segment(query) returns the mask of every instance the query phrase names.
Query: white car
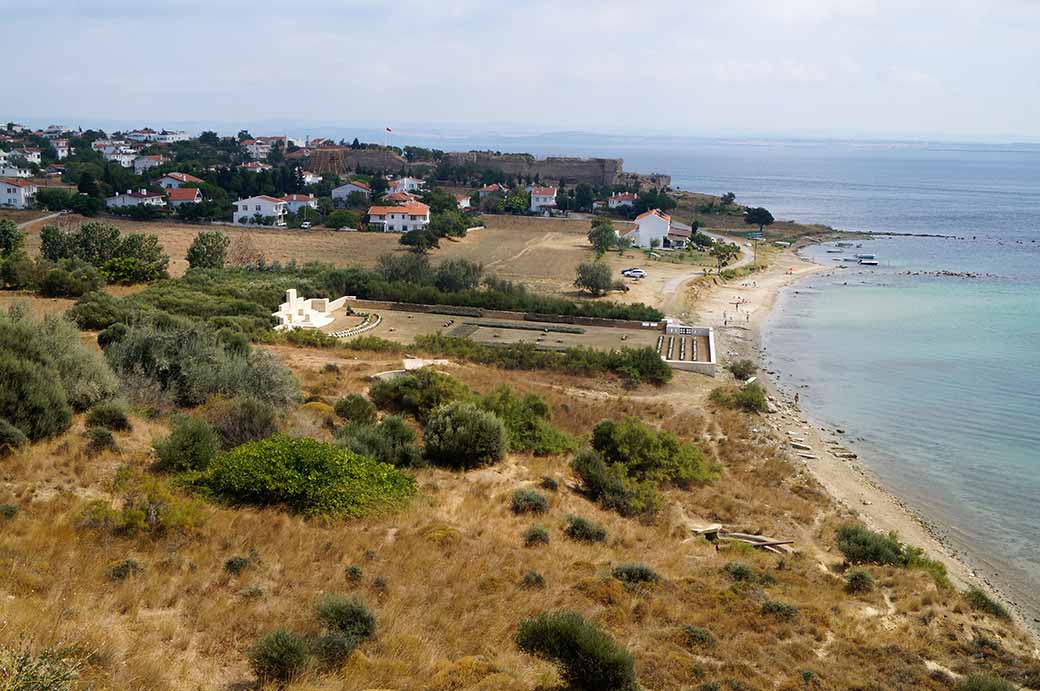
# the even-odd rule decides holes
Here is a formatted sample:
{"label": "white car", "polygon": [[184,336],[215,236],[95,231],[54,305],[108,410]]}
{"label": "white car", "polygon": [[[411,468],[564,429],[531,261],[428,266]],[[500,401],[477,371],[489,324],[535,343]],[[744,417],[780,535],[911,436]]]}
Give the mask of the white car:
{"label": "white car", "polygon": [[300,228],[303,229],[309,229],[312,227],[312,223],[309,221],[305,221],[301,223]]}
{"label": "white car", "polygon": [[640,268],[629,268],[625,269],[621,272],[623,276],[630,278],[643,278],[647,276],[647,272]]}

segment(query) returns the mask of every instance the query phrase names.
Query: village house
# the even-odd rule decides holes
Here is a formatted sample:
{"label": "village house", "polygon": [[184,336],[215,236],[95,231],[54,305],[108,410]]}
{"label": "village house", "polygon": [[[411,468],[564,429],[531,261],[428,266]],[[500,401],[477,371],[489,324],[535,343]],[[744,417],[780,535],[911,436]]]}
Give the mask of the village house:
{"label": "village house", "polygon": [[136,174],[140,175],[151,168],[159,166],[166,162],[167,159],[160,155],[143,155],[135,158],[133,162],[133,167]]}
{"label": "village house", "polygon": [[65,137],[64,136],[72,131],[68,128],[61,125],[50,125],[43,131],[42,136],[47,139],[52,140]]}
{"label": "village house", "polygon": [[130,168],[134,165],[134,161],[138,156],[138,152],[135,148],[125,145],[116,145],[112,146],[105,146],[101,151],[102,156],[106,161],[115,162],[124,167]]}
{"label": "village house", "polygon": [[170,189],[179,188],[188,183],[199,184],[204,182],[202,179],[182,172],[168,172],[158,179],[158,185],[165,189]]}
{"label": "village house", "polygon": [[618,235],[628,238],[633,246],[643,248],[681,249],[688,245],[692,231],[689,226],[674,223],[669,215],[658,209],[654,209],[641,214],[634,219],[636,227]]}
{"label": "village house", "polygon": [[413,201],[420,201],[420,196],[407,192],[399,191],[386,194],[383,194],[382,201],[397,205]]}
{"label": "village house", "polygon": [[637,195],[629,192],[624,192],[613,194],[608,198],[608,209],[615,209],[621,207],[632,207],[637,199]]}
{"label": "village house", "polygon": [[262,223],[264,219],[273,219],[273,226],[286,226],[285,215],[288,209],[285,200],[265,195],[261,195],[244,199],[238,200],[234,206],[233,220],[235,224],[242,224],[257,223],[258,219]]}
{"label": "village house", "polygon": [[55,151],[58,160],[62,160],[68,157],[70,150],[68,140],[64,139],[51,139],[51,144]]}
{"label": "village house", "polygon": [[409,201],[399,206],[372,206],[368,211],[370,225],[380,226],[384,232],[405,232],[425,228],[430,223],[430,207],[418,201]]}
{"label": "village house", "polygon": [[120,193],[106,199],[106,206],[111,208],[122,207],[145,206],[165,206],[165,200],[162,193],[152,192],[142,188],[137,191],[128,190],[124,193]]}
{"label": "village house", "polygon": [[309,194],[288,194],[281,198],[286,204],[287,210],[293,213],[299,213],[305,207],[309,207],[313,209],[318,209],[318,202],[317,198]]}
{"label": "village house", "polygon": [[421,179],[410,177],[403,177],[392,180],[388,180],[388,192],[414,192],[419,190],[423,187],[424,183]]}
{"label": "village house", "polygon": [[530,191],[531,198],[530,205],[530,211],[537,213],[547,213],[556,206],[557,187],[551,187],[531,186]]}
{"label": "village house", "polygon": [[29,170],[20,168],[12,163],[0,163],[0,177],[19,178],[28,178],[32,176]]}
{"label": "village house", "polygon": [[14,154],[23,158],[28,162],[33,164],[40,165],[42,161],[41,156],[41,151],[36,148],[21,148],[15,150]]}
{"label": "village house", "polygon": [[301,172],[301,176],[302,180],[305,185],[311,185],[318,184],[323,180],[322,176],[316,173],[309,171],[305,170]]}
{"label": "village house", "polygon": [[459,210],[467,210],[471,208],[471,196],[464,194],[456,194],[455,196]]}
{"label": "village house", "polygon": [[241,144],[246,150],[250,157],[256,160],[266,160],[272,149],[275,145],[280,144],[283,150],[287,149],[288,139],[286,136],[271,136],[267,137],[258,137],[254,139],[243,140]]}
{"label": "village house", "polygon": [[50,176],[60,176],[64,174],[65,170],[65,165],[53,163],[48,165],[45,171],[45,175]]}
{"label": "village house", "polygon": [[504,195],[509,195],[509,189],[505,186],[499,183],[495,183],[486,185],[477,191],[481,199],[491,194],[498,193]]}
{"label": "village house", "polygon": [[332,190],[331,195],[333,199],[347,199],[351,193],[356,192],[367,198],[371,196],[371,188],[367,183],[357,180],[338,186]]}
{"label": "village house", "polygon": [[156,140],[158,133],[150,128],[145,128],[143,129],[133,130],[125,135],[127,139],[138,142],[151,142]]}
{"label": "village house", "polygon": [[200,203],[203,199],[201,191],[196,188],[170,188],[166,190],[166,193],[169,204],[174,207],[185,204]]}
{"label": "village house", "polygon": [[27,180],[7,177],[0,177],[0,207],[19,209],[27,209],[31,207],[33,199],[37,191],[37,186]]}
{"label": "village house", "polygon": [[156,138],[155,141],[162,144],[167,144],[182,141],[188,141],[190,137],[187,132],[181,131],[168,131],[164,129]]}
{"label": "village house", "polygon": [[255,161],[239,164],[238,169],[257,173],[272,170],[273,166]]}

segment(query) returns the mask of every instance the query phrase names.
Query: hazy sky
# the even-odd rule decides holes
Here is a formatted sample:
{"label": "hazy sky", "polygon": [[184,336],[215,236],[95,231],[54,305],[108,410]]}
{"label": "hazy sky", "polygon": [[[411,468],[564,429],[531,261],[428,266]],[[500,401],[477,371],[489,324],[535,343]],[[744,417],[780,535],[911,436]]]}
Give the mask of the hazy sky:
{"label": "hazy sky", "polygon": [[302,123],[483,125],[630,133],[713,135],[717,133],[1040,137],[1040,0],[837,0],[515,1],[457,0],[379,2],[344,0],[0,0],[0,42],[8,59],[0,97],[0,119],[19,118],[33,121],[103,119],[161,126],[169,122],[230,122],[284,119]]}

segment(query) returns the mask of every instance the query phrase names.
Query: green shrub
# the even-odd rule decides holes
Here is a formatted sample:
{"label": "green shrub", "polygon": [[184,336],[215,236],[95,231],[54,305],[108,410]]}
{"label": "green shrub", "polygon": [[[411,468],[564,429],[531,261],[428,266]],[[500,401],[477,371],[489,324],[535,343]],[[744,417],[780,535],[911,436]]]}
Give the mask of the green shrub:
{"label": "green shrub", "polygon": [[628,585],[635,585],[641,583],[651,583],[656,582],[661,579],[656,572],[647,565],[639,563],[618,564],[611,572],[612,577]]}
{"label": "green shrub", "polygon": [[990,597],[986,592],[977,587],[971,587],[965,594],[965,598],[971,608],[999,618],[1007,620],[1011,617],[1004,605]]}
{"label": "green shrub", "polygon": [[132,427],[125,405],[120,402],[113,400],[109,401],[103,401],[94,405],[88,412],[85,423],[90,427],[97,427],[113,431],[129,431]]}
{"label": "green shrub", "polygon": [[370,389],[369,394],[373,403],[379,408],[409,414],[421,421],[427,420],[432,413],[440,407],[452,402],[469,398],[471,394],[465,385],[452,377],[429,368],[422,368],[394,378],[375,382]]}
{"label": "green shrub", "polygon": [[548,501],[546,497],[536,490],[523,488],[513,492],[511,499],[511,509],[514,514],[533,513],[543,513],[548,510]]}
{"label": "green shrub", "polygon": [[768,401],[765,390],[758,383],[750,383],[737,388],[718,388],[713,390],[710,395],[710,399],[715,403],[722,406],[754,413],[763,413],[768,411]]}
{"label": "green shrub", "polygon": [[70,691],[74,688],[81,688],[76,682],[83,666],[82,662],[74,658],[76,651],[72,648],[46,648],[34,654],[28,647],[16,649],[0,642],[0,688],[4,691]]}
{"label": "green shrub", "polygon": [[544,613],[535,618],[522,621],[516,636],[516,644],[523,651],[556,664],[564,682],[577,691],[637,691],[638,687],[635,675],[633,657],[593,623],[587,621],[578,613],[562,611]]}
{"label": "green shrub", "polygon": [[397,467],[419,467],[425,464],[422,453],[415,443],[415,432],[402,417],[388,414],[378,425],[359,423],[348,423],[336,435],[338,444],[357,454]]}
{"label": "green shrub", "polygon": [[754,570],[747,564],[739,562],[729,562],[722,568],[732,580],[739,582],[754,580]]}
{"label": "green shrub", "polygon": [[5,419],[0,418],[0,458],[5,455],[24,446],[28,441],[26,435],[19,429]]}
{"label": "green shrub", "polygon": [[901,566],[905,565],[906,559],[903,547],[893,532],[887,535],[872,531],[863,526],[851,524],[840,526],[837,531],[837,546],[849,563],[870,563],[882,565],[892,565]]}
{"label": "green shrub", "polygon": [[241,396],[228,400],[219,400],[209,407],[205,414],[206,419],[219,435],[222,448],[229,449],[248,442],[266,438],[276,433],[278,425],[278,414],[273,404],[248,396]]}
{"label": "green shrub", "polygon": [[375,422],[376,418],[376,406],[359,393],[351,393],[337,400],[334,407],[336,414],[340,417],[346,420],[363,424],[371,424]]}
{"label": "green shrub", "polygon": [[755,363],[747,359],[743,359],[729,364],[727,368],[733,375],[737,379],[743,381],[753,376],[757,369]]}
{"label": "green shrub", "polygon": [[0,505],[0,519],[9,520],[16,516],[19,511],[19,506],[14,504],[4,503]]}
{"label": "green shrub", "polygon": [[358,565],[348,565],[345,570],[345,576],[347,580],[357,583],[361,581],[363,577],[363,571]]}
{"label": "green shrub", "polygon": [[686,640],[689,645],[699,647],[713,647],[716,643],[716,638],[709,629],[691,625],[688,625],[683,628],[683,633]]}
{"label": "green shrub", "polygon": [[874,589],[874,580],[870,573],[864,570],[858,569],[849,572],[846,576],[846,583],[845,587],[846,591],[853,594],[857,594],[869,592]]}
{"label": "green shrub", "polygon": [[239,555],[235,555],[227,559],[224,563],[224,570],[232,574],[237,575],[241,573],[250,565],[251,561],[249,557]]}
{"label": "green shrub", "polygon": [[785,621],[792,621],[796,619],[798,615],[798,611],[796,607],[787,603],[777,601],[767,600],[762,605],[761,610],[763,614],[776,616],[778,618]]}
{"label": "green shrub", "polygon": [[80,514],[79,527],[105,531],[124,536],[148,535],[154,537],[160,537],[173,533],[189,534],[204,523],[201,502],[193,498],[186,498],[176,494],[158,477],[130,472],[123,469],[117,473],[116,488],[122,499],[119,509],[115,508],[106,500],[96,500],[89,503]]}
{"label": "green shrub", "polygon": [[312,638],[310,647],[313,653],[321,662],[323,667],[330,669],[340,667],[350,656],[360,643],[359,638],[353,635],[336,632],[331,632]]}
{"label": "green shrub", "polygon": [[329,630],[341,634],[353,636],[359,639],[371,638],[375,634],[376,624],[376,619],[367,606],[358,598],[329,593],[320,600],[316,608],[316,617],[320,624]]}
{"label": "green shrub", "polygon": [[143,572],[143,568],[139,562],[131,558],[122,561],[110,567],[108,574],[111,580],[125,580],[130,577],[138,575]]}
{"label": "green shrub", "polygon": [[1011,683],[995,675],[983,674],[972,674],[963,678],[955,687],[955,691],[1015,691],[1019,688]]}
{"label": "green shrub", "polygon": [[157,440],[152,444],[158,459],[157,465],[160,469],[171,472],[204,471],[220,449],[220,435],[208,422],[188,416],[176,416],[173,420],[171,434],[163,440]]}
{"label": "green shrub", "polygon": [[27,438],[34,441],[63,433],[71,424],[72,412],[61,384],[53,376],[53,370],[43,369],[29,360],[20,359],[10,352],[0,350],[0,399],[0,415]]}
{"label": "green shrub", "polygon": [[538,526],[530,526],[523,534],[524,546],[531,547],[549,543],[550,539],[549,533],[544,527]]}
{"label": "green shrub", "polygon": [[591,449],[583,449],[572,459],[571,467],[582,482],[582,489],[588,498],[598,503],[605,509],[615,511],[623,516],[651,515],[659,509],[661,502],[654,482],[648,481],[641,482],[631,478],[623,464],[608,465],[599,453]]}
{"label": "green shrub", "polygon": [[575,516],[569,516],[566,520],[564,531],[571,538],[578,541],[591,543],[602,542],[606,540],[607,534],[606,530],[602,525],[581,517]]}
{"label": "green shrub", "polygon": [[92,291],[98,290],[104,286],[106,280],[97,269],[90,265],[79,262],[65,260],[56,265],[45,263],[50,269],[40,268],[46,271],[39,283],[39,292],[41,296],[55,298],[77,298]]}
{"label": "green shrub", "polygon": [[540,487],[549,491],[557,491],[559,486],[557,480],[548,476],[546,476],[541,479],[540,483]]}
{"label": "green shrub", "polygon": [[603,420],[593,429],[591,445],[608,464],[621,464],[629,477],[639,481],[646,480],[671,483],[681,488],[710,481],[715,475],[707,465],[700,449],[689,443],[680,441],[675,435],[665,431],[655,430],[632,416],[618,422]]}
{"label": "green shrub", "polygon": [[255,674],[261,682],[274,681],[289,682],[303,672],[307,665],[309,656],[307,642],[302,636],[283,629],[277,629],[254,642],[248,653],[248,658]]}
{"label": "green shrub", "polygon": [[501,420],[471,403],[455,402],[439,408],[428,421],[424,435],[426,458],[435,465],[461,470],[466,470],[496,463],[504,458],[508,445],[507,433]]}
{"label": "green shrub", "polygon": [[100,348],[104,349],[110,344],[119,341],[129,333],[129,328],[126,324],[117,322],[106,328],[99,333],[97,337],[97,341]]}
{"label": "green shrub", "polygon": [[486,410],[493,413],[502,420],[509,435],[509,448],[515,451],[525,451],[540,455],[552,455],[564,453],[573,449],[576,445],[574,439],[549,423],[551,408],[543,398],[535,394],[529,394],[522,398],[511,389],[503,385],[479,399],[479,405]]}
{"label": "green shrub", "polygon": [[91,427],[86,430],[85,434],[88,440],[87,448],[89,452],[95,454],[105,450],[116,450],[116,442],[111,432],[107,429],[95,427]]}
{"label": "green shrub", "polygon": [[533,571],[527,571],[520,580],[520,587],[526,589],[544,589],[546,583],[543,575],[537,572]]}
{"label": "green shrub", "polygon": [[332,445],[306,438],[293,438],[280,435],[240,446],[213,459],[201,482],[215,494],[229,501],[260,505],[282,505],[290,510],[309,515],[330,514],[355,517],[399,505],[416,493],[415,479],[399,472],[389,465],[368,459]]}

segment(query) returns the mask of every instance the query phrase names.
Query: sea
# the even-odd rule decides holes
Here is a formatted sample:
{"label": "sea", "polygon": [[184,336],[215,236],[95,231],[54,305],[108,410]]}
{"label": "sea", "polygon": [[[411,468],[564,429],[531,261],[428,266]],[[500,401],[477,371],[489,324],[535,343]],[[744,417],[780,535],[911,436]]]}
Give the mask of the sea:
{"label": "sea", "polygon": [[853,262],[797,283],[781,295],[763,333],[764,362],[786,390],[799,392],[802,409],[819,424],[844,430],[860,461],[883,486],[907,502],[982,576],[995,585],[1031,620],[1040,616],[1040,143],[645,137],[561,135],[471,142],[474,147],[549,155],[622,156],[626,170],[670,173],[674,187],[708,193],[734,192],[741,203],[769,208],[775,217],[879,234],[837,254],[833,245],[809,247],[804,256],[831,267],[850,254],[876,254],[880,265],[867,268]]}

